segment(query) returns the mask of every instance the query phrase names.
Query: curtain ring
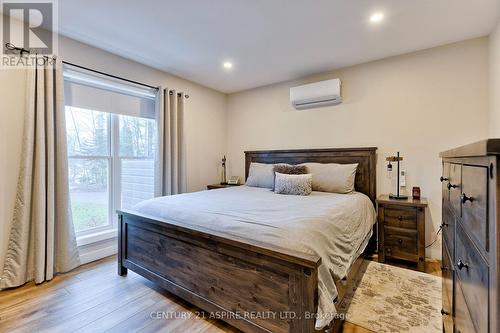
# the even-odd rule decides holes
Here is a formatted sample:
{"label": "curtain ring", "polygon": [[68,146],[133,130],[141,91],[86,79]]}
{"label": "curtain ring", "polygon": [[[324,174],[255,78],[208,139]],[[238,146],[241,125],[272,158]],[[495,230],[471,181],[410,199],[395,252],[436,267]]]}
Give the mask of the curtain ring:
{"label": "curtain ring", "polygon": [[173,92],[175,91],[171,90],[169,91],[169,95],[173,95]]}

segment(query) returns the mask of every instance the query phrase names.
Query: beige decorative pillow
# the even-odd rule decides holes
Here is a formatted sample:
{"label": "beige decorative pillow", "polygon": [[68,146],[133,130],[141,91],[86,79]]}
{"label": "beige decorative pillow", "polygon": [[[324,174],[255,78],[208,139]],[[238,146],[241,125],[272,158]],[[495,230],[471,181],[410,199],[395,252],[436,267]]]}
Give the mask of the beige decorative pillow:
{"label": "beige decorative pillow", "polygon": [[248,177],[246,181],[246,186],[259,187],[273,189],[274,185],[274,164],[257,163],[253,162],[250,164]]}
{"label": "beige decorative pillow", "polygon": [[354,191],[355,177],[358,164],[317,163],[304,163],[308,170],[308,174],[312,174],[312,190],[317,191],[336,193],[349,193]]}
{"label": "beige decorative pillow", "polygon": [[310,194],[312,191],[312,174],[302,174],[298,175],[290,174],[284,174],[276,172],[275,175],[275,181],[274,192],[278,194],[282,194],[301,195],[305,196]]}

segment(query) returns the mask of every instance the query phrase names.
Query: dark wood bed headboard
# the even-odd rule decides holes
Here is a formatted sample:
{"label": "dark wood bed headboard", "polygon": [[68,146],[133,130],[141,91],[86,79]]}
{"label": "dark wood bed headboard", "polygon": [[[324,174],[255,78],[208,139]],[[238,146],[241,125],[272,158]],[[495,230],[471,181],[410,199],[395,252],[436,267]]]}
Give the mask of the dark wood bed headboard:
{"label": "dark wood bed headboard", "polygon": [[335,148],[313,149],[277,150],[245,151],[245,180],[248,176],[249,168],[251,162],[268,163],[280,163],[297,164],[309,162],[324,163],[334,163],[345,164],[358,163],[355,180],[355,190],[365,194],[375,203],[376,196],[376,147],[369,147],[365,148]]}

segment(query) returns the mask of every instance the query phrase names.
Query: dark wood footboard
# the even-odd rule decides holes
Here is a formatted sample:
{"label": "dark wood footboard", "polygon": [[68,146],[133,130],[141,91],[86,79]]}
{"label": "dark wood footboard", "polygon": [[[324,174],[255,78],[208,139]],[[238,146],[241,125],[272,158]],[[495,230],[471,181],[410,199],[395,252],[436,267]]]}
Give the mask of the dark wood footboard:
{"label": "dark wood footboard", "polygon": [[321,261],[318,256],[295,253],[288,250],[220,234],[198,228],[188,228],[170,221],[161,221],[151,217],[120,211],[118,267],[118,273],[123,276],[129,269],[157,283],[165,289],[204,310],[207,316],[223,320],[246,332],[314,332],[314,315],[317,309],[318,285],[317,269]]}

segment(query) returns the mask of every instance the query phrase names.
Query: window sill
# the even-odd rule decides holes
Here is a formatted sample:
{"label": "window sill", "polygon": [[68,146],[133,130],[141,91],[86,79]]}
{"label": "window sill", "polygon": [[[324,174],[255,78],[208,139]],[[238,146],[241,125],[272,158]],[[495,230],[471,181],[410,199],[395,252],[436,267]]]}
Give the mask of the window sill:
{"label": "window sill", "polygon": [[98,232],[77,237],[77,245],[78,247],[83,246],[94,243],[114,238],[118,237],[117,236],[117,231],[118,231],[115,227],[114,229],[110,229],[102,231],[98,231]]}

